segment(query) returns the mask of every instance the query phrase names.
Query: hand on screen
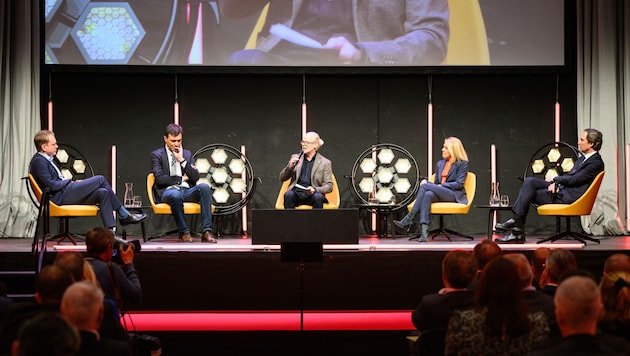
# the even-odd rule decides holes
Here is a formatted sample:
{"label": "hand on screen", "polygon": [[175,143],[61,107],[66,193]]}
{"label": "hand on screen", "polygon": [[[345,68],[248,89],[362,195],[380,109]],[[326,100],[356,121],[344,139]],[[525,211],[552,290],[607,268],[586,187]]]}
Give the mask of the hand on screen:
{"label": "hand on screen", "polygon": [[352,42],[348,41],[345,37],[341,36],[334,36],[329,39],[323,48],[328,49],[334,49],[338,51],[339,58],[341,62],[345,64],[349,64],[357,62],[361,60],[362,54],[360,49],[355,46]]}

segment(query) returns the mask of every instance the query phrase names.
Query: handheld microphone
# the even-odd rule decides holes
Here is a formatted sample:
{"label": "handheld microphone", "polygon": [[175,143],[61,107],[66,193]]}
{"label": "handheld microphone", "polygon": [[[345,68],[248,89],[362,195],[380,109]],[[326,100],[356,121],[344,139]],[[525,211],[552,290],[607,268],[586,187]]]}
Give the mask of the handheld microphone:
{"label": "handheld microphone", "polygon": [[302,149],[299,153],[298,157],[298,161],[301,159],[304,153]]}

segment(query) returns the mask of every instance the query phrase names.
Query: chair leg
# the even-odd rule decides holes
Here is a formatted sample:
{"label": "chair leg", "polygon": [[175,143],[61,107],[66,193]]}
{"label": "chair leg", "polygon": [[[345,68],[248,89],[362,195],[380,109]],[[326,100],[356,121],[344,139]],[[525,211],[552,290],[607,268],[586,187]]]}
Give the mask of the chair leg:
{"label": "chair leg", "polygon": [[558,233],[552,236],[542,239],[537,242],[538,244],[550,241],[550,242],[554,242],[565,237],[569,237],[586,245],[588,240],[589,241],[595,242],[599,244],[601,242],[598,240],[590,237],[584,234],[577,232],[571,231],[570,216],[566,216],[566,223],[567,227],[566,231]]}
{"label": "chair leg", "polygon": [[64,240],[67,238],[73,245],[77,244],[75,239],[73,235],[69,232],[69,219],[66,217],[62,218],[60,218],[59,225],[60,230],[64,232],[61,233],[56,235],[51,239],[57,239],[57,244],[59,244]]}
{"label": "chair leg", "polygon": [[435,229],[429,232],[429,233],[431,240],[440,235],[444,235],[448,240],[448,241],[452,241],[451,237],[448,235],[450,234],[465,238],[472,240],[474,240],[474,237],[467,235],[461,233],[444,227],[444,215],[439,215],[439,219],[440,225],[438,229]]}

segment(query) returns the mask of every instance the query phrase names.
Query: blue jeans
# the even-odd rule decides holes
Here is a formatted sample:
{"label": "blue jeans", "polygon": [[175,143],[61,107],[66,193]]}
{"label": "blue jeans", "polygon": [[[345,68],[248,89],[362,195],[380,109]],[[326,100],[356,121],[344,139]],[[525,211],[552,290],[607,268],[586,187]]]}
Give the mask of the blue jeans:
{"label": "blue jeans", "polygon": [[210,186],[206,184],[200,184],[190,188],[168,189],[163,193],[162,202],[169,204],[180,234],[191,232],[186,223],[185,218],[183,204],[185,202],[198,202],[201,206],[201,211],[202,223],[201,232],[212,231],[212,190]]}
{"label": "blue jeans", "polygon": [[430,218],[431,203],[436,201],[447,202],[452,202],[456,201],[454,192],[452,190],[436,184],[431,183],[427,183],[420,186],[416,200],[410,214],[413,213],[414,215],[419,213],[420,223],[423,224],[429,224]]}

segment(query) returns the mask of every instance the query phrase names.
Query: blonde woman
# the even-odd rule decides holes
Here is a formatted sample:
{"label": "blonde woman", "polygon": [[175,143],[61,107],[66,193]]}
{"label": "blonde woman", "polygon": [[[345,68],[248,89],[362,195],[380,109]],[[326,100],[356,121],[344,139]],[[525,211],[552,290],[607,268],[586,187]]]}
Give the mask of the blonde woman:
{"label": "blonde woman", "polygon": [[402,229],[412,225],[419,219],[420,227],[420,233],[417,237],[419,242],[424,242],[428,240],[428,225],[430,221],[431,202],[455,202],[465,204],[469,203],[464,188],[464,183],[468,173],[468,157],[461,141],[456,137],[447,137],[444,141],[442,149],[442,160],[438,161],[436,167],[436,173],[433,182],[430,182],[425,179],[422,181],[413,207],[409,213],[400,221],[395,220],[394,224]]}
{"label": "blonde woman", "polygon": [[604,310],[604,314],[599,323],[600,329],[609,334],[622,337],[630,341],[630,276],[627,272],[618,271],[616,272],[606,273],[602,278],[600,284],[600,288]]}

